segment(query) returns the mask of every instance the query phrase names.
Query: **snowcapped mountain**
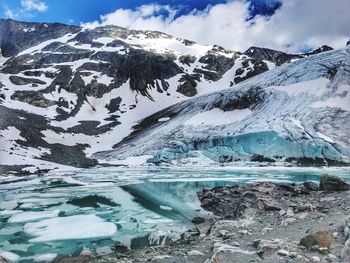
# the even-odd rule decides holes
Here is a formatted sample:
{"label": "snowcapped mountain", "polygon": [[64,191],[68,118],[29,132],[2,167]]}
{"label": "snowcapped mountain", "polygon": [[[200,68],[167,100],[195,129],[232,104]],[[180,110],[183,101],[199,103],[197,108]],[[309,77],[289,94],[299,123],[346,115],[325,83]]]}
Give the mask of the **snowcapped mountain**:
{"label": "snowcapped mountain", "polygon": [[291,58],[282,63],[273,55],[255,50],[243,53],[228,50],[216,45],[206,46],[159,32],[130,30],[114,26],[87,28],[60,24],[25,23],[12,20],[0,20],[0,146],[0,165],[7,170],[34,171],[38,168],[88,167],[101,162],[115,163],[142,162],[173,162],[179,160],[209,159],[214,162],[227,162],[240,160],[273,161],[289,161],[319,163],[348,163],[350,154],[349,143],[349,49],[331,51],[316,55],[310,54]]}

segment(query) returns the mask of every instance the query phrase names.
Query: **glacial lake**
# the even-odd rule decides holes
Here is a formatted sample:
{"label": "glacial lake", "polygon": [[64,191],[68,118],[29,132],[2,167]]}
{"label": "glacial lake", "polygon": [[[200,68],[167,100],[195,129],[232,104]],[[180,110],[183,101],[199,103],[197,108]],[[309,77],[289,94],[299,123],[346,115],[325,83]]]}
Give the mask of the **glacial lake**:
{"label": "glacial lake", "polygon": [[318,182],[321,175],[327,173],[350,180],[350,167],[314,168],[268,167],[141,167],[137,168],[110,167],[106,168],[97,168],[68,172],[53,172],[41,176],[33,175],[11,180],[5,177],[0,178],[0,254],[17,257],[19,262],[32,262],[41,258],[50,258],[67,255],[78,255],[84,250],[99,254],[109,253],[119,243],[132,249],[149,245],[163,245],[170,240],[179,238],[182,232],[192,227],[191,219],[195,216],[207,217],[208,213],[202,210],[196,193],[204,188],[233,184],[244,184],[262,181],[285,182],[301,182],[309,180]]}

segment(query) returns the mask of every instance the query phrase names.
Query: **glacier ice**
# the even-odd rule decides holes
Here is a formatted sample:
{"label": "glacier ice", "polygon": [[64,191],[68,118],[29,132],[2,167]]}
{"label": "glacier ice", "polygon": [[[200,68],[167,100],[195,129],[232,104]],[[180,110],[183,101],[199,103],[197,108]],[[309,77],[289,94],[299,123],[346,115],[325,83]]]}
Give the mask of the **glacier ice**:
{"label": "glacier ice", "polygon": [[[94,157],[108,161],[112,161],[138,155],[154,155],[146,162],[153,163],[166,163],[185,158],[195,158],[202,155],[219,162],[262,160],[294,162],[300,164],[308,164],[329,165],[350,163],[350,113],[348,108],[350,87],[350,47],[340,50],[332,51],[308,57],[279,67],[251,78],[229,89],[208,94],[179,103],[148,117],[135,126],[135,131],[123,141],[115,146],[114,150],[96,153]],[[214,113],[218,111],[223,112],[223,116],[233,116],[225,118],[225,122],[220,122]],[[172,117],[166,122],[160,123],[156,120],[169,116],[170,112]],[[242,117],[241,111],[250,113]]]}

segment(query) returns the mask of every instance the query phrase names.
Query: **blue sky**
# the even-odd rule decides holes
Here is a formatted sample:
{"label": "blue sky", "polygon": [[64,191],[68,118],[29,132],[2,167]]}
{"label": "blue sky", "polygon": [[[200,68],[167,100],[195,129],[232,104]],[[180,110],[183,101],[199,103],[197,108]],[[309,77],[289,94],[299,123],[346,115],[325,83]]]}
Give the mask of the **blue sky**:
{"label": "blue sky", "polygon": [[45,22],[58,22],[92,27],[111,24],[133,29],[146,30],[156,30],[180,37],[196,41],[203,44],[217,44],[238,51],[243,51],[252,46],[262,46],[290,52],[298,52],[313,49],[325,44],[337,48],[342,48],[350,37],[350,17],[348,13],[350,6],[350,0],[210,0],[175,0],[169,1],[159,0],[39,0],[0,0],[0,18],[11,18],[22,21]]}
{"label": "blue sky", "polygon": [[[98,20],[100,15],[110,13],[118,9],[135,9],[140,6],[150,4],[169,5],[179,9],[177,16],[185,15],[195,9],[199,10],[203,10],[209,6],[213,6],[220,3],[226,3],[226,0],[174,0],[170,1],[160,0],[155,1],[147,0],[75,0],[1,0],[0,8],[1,8],[0,18],[11,18],[19,20],[42,22],[57,22],[73,24],[78,24]],[[257,14],[271,15],[280,5],[280,0],[249,0],[250,4],[251,18]],[[40,9],[24,10],[23,6],[23,2],[42,3],[47,7]]]}

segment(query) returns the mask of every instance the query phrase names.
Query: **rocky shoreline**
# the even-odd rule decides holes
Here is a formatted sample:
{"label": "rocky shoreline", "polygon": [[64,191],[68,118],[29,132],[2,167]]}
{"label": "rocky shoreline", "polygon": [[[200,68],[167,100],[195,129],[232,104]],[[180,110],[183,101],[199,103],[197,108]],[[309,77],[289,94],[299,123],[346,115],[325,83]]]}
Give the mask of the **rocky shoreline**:
{"label": "rocky shoreline", "polygon": [[85,262],[94,262],[105,263],[109,262],[132,263],[136,262],[177,263],[183,262],[196,263],[226,263],[233,262],[237,263],[256,262],[276,263],[289,262],[301,263],[306,262],[345,262],[350,262],[350,185],[336,176],[323,175],[319,184],[312,182],[306,182],[302,184],[285,184],[266,182],[260,182],[248,185],[236,185],[204,189],[197,194],[203,208],[214,213],[210,219],[197,218],[193,219],[195,227],[184,233],[181,239],[163,247],[148,247],[130,251],[122,246],[116,246],[114,252],[103,256],[95,256],[86,251],[77,257],[68,257],[56,259],[56,263]]}

